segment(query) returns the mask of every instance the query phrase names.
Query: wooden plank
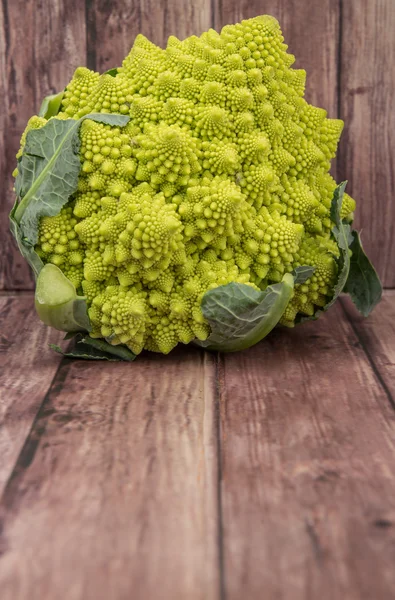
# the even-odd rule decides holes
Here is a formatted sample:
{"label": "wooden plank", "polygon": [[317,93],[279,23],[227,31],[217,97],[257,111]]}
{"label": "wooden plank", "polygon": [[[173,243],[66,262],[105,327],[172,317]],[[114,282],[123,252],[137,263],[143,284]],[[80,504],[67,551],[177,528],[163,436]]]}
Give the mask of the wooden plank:
{"label": "wooden plank", "polygon": [[395,113],[393,109],[393,101],[395,94],[394,62],[395,48],[395,3],[391,0],[361,0],[357,2],[343,2],[341,58],[341,79],[340,116],[347,122],[339,152],[339,179],[349,179],[349,191],[359,202],[355,224],[364,231],[364,244],[386,287],[395,287],[395,205],[393,201],[395,178],[394,148],[395,142]]}
{"label": "wooden plank", "polygon": [[115,0],[111,2],[104,0],[88,0],[87,24],[88,28],[88,54],[91,68],[95,68],[101,72],[121,64],[124,57],[128,54],[138,33],[142,33],[155,43],[164,47],[169,36],[174,35],[181,39],[193,34],[198,35],[211,27],[211,7],[210,0],[202,0],[197,4],[184,0],[174,0],[167,2],[158,2],[154,0],[141,0],[137,2],[126,3],[121,0]]}
{"label": "wooden plank", "polygon": [[3,527],[3,555],[0,561],[0,586],[3,600],[28,599],[89,600],[164,599],[213,600],[218,598],[217,447],[216,439],[215,364],[213,357],[205,356],[197,348],[178,349],[171,357],[147,354],[133,364],[74,362],[65,360],[37,419],[4,495],[0,510]]}
{"label": "wooden plank", "polygon": [[57,343],[63,335],[44,326],[35,315],[33,295],[29,295],[0,297],[0,458],[0,496],[10,475],[32,425],[35,416],[57,370],[61,359],[59,355],[49,350],[48,345],[49,341]]}
{"label": "wooden plank", "polygon": [[293,600],[346,598],[352,600],[376,598],[392,600],[395,581],[395,414],[341,308],[338,304],[320,321],[306,324],[292,331],[279,330],[255,348],[242,353],[225,355],[220,371],[221,393],[222,497],[224,544],[224,569],[227,600],[246,598],[250,600]]}
{"label": "wooden plank", "polygon": [[215,28],[219,29],[227,23],[235,23],[258,15],[269,14],[278,19],[287,45],[296,58],[294,68],[302,68],[307,71],[306,94],[306,99],[313,104],[324,107],[328,112],[328,117],[337,118],[337,60],[338,52],[339,8],[338,3],[331,0],[312,0],[308,2],[302,2],[294,0],[220,0],[215,3],[216,8],[215,17]]}
{"label": "wooden plank", "polygon": [[395,290],[389,290],[384,293],[382,301],[369,317],[366,319],[359,314],[349,297],[345,297],[341,299],[344,308],[364,349],[372,363],[373,367],[377,370],[377,374],[386,389],[389,400],[395,408]]}
{"label": "wooden plank", "polygon": [[14,0],[10,2],[2,2],[0,10],[0,70],[0,99],[5,101],[2,107],[3,118],[1,124],[0,142],[2,146],[0,154],[0,178],[2,185],[0,196],[0,238],[2,242],[2,251],[0,255],[0,289],[28,289],[33,287],[33,279],[27,265],[20,255],[8,229],[8,214],[14,200],[12,190],[13,183],[11,174],[16,164],[15,155],[19,147],[20,136],[30,116],[37,113],[43,97],[60,90],[68,83],[76,66],[86,63],[85,7],[85,3],[78,0],[35,0],[28,2],[21,0]]}

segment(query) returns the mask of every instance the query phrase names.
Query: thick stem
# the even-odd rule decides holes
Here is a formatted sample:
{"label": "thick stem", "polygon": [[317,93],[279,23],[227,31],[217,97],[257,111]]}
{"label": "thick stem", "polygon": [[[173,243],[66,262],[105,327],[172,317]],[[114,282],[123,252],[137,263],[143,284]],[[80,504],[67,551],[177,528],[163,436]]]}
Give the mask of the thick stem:
{"label": "thick stem", "polygon": [[41,321],[55,329],[67,332],[87,332],[90,328],[89,318],[87,312],[87,307],[85,297],[78,296],[74,286],[60,270],[59,268],[52,264],[47,264],[42,269],[37,279],[35,297],[35,305],[37,313]]}

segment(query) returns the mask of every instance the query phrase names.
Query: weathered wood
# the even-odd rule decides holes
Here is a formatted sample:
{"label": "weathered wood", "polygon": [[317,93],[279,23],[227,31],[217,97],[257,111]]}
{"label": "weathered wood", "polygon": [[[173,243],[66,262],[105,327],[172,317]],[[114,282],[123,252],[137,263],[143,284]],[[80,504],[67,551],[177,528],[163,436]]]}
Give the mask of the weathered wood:
{"label": "weathered wood", "polygon": [[[274,14],[280,21],[287,43],[297,59],[295,66],[307,69],[307,97],[312,103],[326,107],[330,116],[337,116],[337,106],[346,123],[339,154],[338,179],[349,178],[349,191],[360,201],[355,224],[365,229],[364,242],[387,286],[395,287],[395,237],[393,229],[395,220],[392,198],[394,167],[391,148],[395,119],[391,106],[394,94],[391,61],[394,51],[395,6],[392,0],[349,2],[333,2],[329,0],[314,0],[304,3],[288,0],[243,1],[205,0],[196,4],[180,0],[154,2],[150,0],[128,3],[93,0],[63,2],[5,0],[0,7],[0,98],[2,109],[0,117],[0,177],[3,183],[0,199],[0,235],[3,243],[0,255],[0,289],[29,289],[34,285],[27,264],[19,255],[8,231],[7,215],[13,200],[11,176],[21,133],[29,116],[37,110],[42,96],[60,88],[68,81],[76,65],[88,63],[90,67],[103,70],[118,64],[129,49],[136,34],[140,31],[162,46],[169,34],[176,34],[180,37],[203,31],[213,24],[218,28],[227,23],[265,13]],[[88,53],[86,58],[86,23],[88,31]],[[341,78],[338,72],[338,56],[341,64]]]}
{"label": "weathered wood", "polygon": [[[160,589],[161,598],[220,599],[221,557],[223,552],[225,593],[228,600],[268,598],[298,599],[369,598],[392,599],[394,586],[395,534],[395,414],[390,402],[395,388],[393,333],[395,294],[390,292],[368,320],[360,321],[346,298],[323,319],[294,330],[278,330],[252,350],[222,357],[217,380],[214,356],[184,347],[166,358],[147,354],[131,365],[64,361],[48,391],[60,358],[47,350],[49,330],[35,321],[31,295],[0,296],[0,409],[0,495],[4,487],[0,510],[0,585],[2,600],[59,598],[92,600],[155,597]],[[216,383],[221,392],[220,467],[218,474]],[[221,475],[221,496],[216,486]]]}
{"label": "weathered wood", "polygon": [[2,244],[0,255],[0,289],[25,289],[33,287],[33,280],[28,266],[19,253],[8,229],[8,214],[14,200],[12,190],[13,183],[11,174],[16,165],[15,155],[19,147],[20,136],[30,116],[37,113],[43,97],[60,90],[67,84],[77,66],[86,62],[85,3],[78,0],[36,0],[29,2],[14,0],[10,2],[2,2],[0,9],[0,94],[2,117],[0,121],[1,128],[0,133],[0,179],[2,183],[0,197],[0,237]]}
{"label": "weathered wood", "polygon": [[395,45],[395,4],[393,0],[361,0],[357,2],[343,1],[341,56],[340,115],[347,124],[340,147],[339,160],[339,179],[349,179],[349,192],[359,201],[355,224],[363,230],[364,245],[383,280],[385,287],[395,287],[395,204],[393,200],[395,177],[394,147],[395,141],[395,113],[393,106],[395,91],[394,65]]}
{"label": "weathered wood", "polygon": [[58,368],[61,357],[48,349],[49,341],[57,343],[63,335],[44,326],[35,315],[33,295],[29,295],[0,297],[0,492],[0,496],[8,479],[11,474],[20,451],[30,430],[36,414]]}
{"label": "weathered wood", "polygon": [[146,355],[133,364],[104,364],[65,360],[43,405],[4,494],[0,510],[3,528],[2,557],[0,561],[0,585],[2,600],[28,599],[107,600],[160,598],[164,599],[213,600],[218,598],[217,446],[216,442],[215,359],[192,348],[178,350],[170,357]]}
{"label": "weathered wood", "polygon": [[383,299],[370,316],[366,319],[359,314],[349,297],[345,297],[341,299],[344,308],[365,351],[372,363],[373,367],[377,370],[377,374],[386,389],[389,400],[395,408],[395,291],[389,290],[384,293]]}
{"label": "weathered wood", "polygon": [[238,0],[219,0],[215,5],[215,28],[219,28],[228,23],[235,23],[258,15],[269,14],[278,19],[287,45],[296,58],[294,68],[301,68],[307,70],[306,99],[313,104],[326,108],[329,117],[337,118],[337,70],[339,15],[339,4],[330,0],[314,0],[307,2],[301,2],[297,0]]}
{"label": "weathered wood", "polygon": [[346,598],[350,600],[377,598],[388,600],[393,598],[395,577],[395,414],[341,307],[337,305],[320,321],[303,325],[293,331],[277,331],[258,346],[245,352],[224,357],[220,372],[221,390],[222,499],[224,544],[224,569],[227,600],[246,598],[250,600],[273,599],[293,600]]}
{"label": "weathered wood", "polygon": [[115,0],[110,3],[104,0],[88,0],[88,17],[87,21],[88,41],[88,54],[91,68],[95,68],[101,72],[119,65],[130,50],[137,34],[141,33],[160,46],[165,47],[167,39],[170,35],[174,35],[181,39],[193,34],[198,35],[211,26],[211,7],[210,0],[202,0],[197,4],[184,0],[162,1],[150,0],[141,0],[127,4],[121,0]]}

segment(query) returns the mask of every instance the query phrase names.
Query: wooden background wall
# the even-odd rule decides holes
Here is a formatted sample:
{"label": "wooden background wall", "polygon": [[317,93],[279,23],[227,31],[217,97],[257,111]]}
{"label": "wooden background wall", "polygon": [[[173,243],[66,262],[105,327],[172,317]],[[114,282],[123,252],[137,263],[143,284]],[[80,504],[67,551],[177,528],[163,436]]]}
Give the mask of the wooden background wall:
{"label": "wooden background wall", "polygon": [[395,287],[395,167],[395,0],[2,0],[0,9],[0,290],[24,290],[33,288],[33,281],[28,268],[19,255],[8,231],[8,213],[13,201],[11,173],[13,169],[20,136],[28,118],[37,111],[44,96],[62,89],[70,79],[76,66],[83,65],[101,71],[118,65],[129,50],[137,33],[141,32],[161,46],[171,33],[181,38],[260,14],[271,14],[278,17],[291,52],[297,56],[296,67],[307,69],[307,98],[310,102],[326,108],[330,117],[345,118],[346,124],[334,171],[338,181],[348,178],[350,193],[359,201],[356,225],[363,230],[364,243],[386,287]]}

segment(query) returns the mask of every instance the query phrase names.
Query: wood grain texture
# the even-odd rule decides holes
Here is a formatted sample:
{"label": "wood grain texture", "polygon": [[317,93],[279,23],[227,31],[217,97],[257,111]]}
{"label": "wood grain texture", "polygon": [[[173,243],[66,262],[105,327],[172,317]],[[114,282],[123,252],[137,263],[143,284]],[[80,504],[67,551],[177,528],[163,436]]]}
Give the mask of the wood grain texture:
{"label": "wood grain texture", "polygon": [[339,28],[339,4],[331,0],[313,0],[309,1],[291,0],[219,0],[215,4],[216,8],[215,17],[215,27],[219,28],[228,23],[235,23],[258,15],[269,14],[277,18],[280,24],[286,44],[290,47],[288,51],[296,56],[295,68],[301,68],[307,70],[306,99],[313,104],[324,107],[328,112],[328,117],[337,118],[337,83],[338,73],[337,68]]}
{"label": "wood grain texture", "polygon": [[41,97],[62,87],[79,63],[102,70],[118,65],[131,46],[137,33],[141,31],[156,43],[163,45],[168,35],[176,33],[181,38],[214,25],[217,29],[226,23],[266,13],[272,14],[279,19],[290,50],[297,58],[295,66],[307,69],[307,99],[314,104],[325,107],[331,117],[341,116],[346,122],[338,159],[333,168],[338,180],[346,178],[350,181],[349,190],[359,201],[356,225],[364,229],[364,242],[387,287],[395,287],[395,211],[392,199],[395,175],[393,148],[394,144],[395,118],[392,105],[395,89],[393,57],[395,53],[395,5],[393,0],[313,0],[301,2],[297,0],[201,0],[192,3],[185,0],[134,0],[109,2],[105,0],[55,0],[33,0],[27,3],[20,0],[4,0],[0,5],[0,100],[2,108],[0,119],[0,177],[4,182],[0,199],[0,289],[32,289],[33,283],[28,267],[20,256],[8,231],[7,215],[13,200],[11,175],[20,136],[28,118],[38,109]]}
{"label": "wood grain texture", "polygon": [[395,204],[393,199],[395,183],[395,112],[393,107],[395,92],[395,4],[393,0],[361,0],[351,2],[343,1],[342,19],[340,115],[347,123],[339,151],[339,179],[349,179],[349,192],[359,202],[355,222],[357,227],[363,229],[364,246],[387,287],[395,287]]}
{"label": "wood grain texture", "polygon": [[341,307],[337,305],[320,321],[303,325],[293,331],[279,330],[258,346],[243,353],[225,355],[220,372],[221,395],[222,500],[224,543],[224,573],[227,600],[262,600],[308,600],[342,598],[349,600],[393,599],[395,581],[395,413]]}
{"label": "wood grain texture", "polygon": [[48,345],[49,341],[56,343],[62,338],[62,334],[44,326],[35,315],[33,295],[0,297],[0,465],[0,496],[8,479],[11,474],[20,451],[30,430],[36,414],[58,368],[61,356],[49,351]]}
{"label": "wood grain texture", "polygon": [[193,34],[198,35],[211,27],[211,7],[210,0],[200,0],[196,3],[185,0],[138,0],[130,1],[117,0],[110,2],[106,0],[87,0],[88,54],[91,68],[95,68],[101,72],[120,64],[131,48],[137,34],[141,33],[160,46],[165,47],[167,39],[170,35],[175,35],[181,39]]}
{"label": "wood grain texture", "polygon": [[2,1],[0,9],[0,95],[2,117],[0,121],[1,128],[0,133],[0,178],[2,185],[0,196],[0,237],[1,241],[0,262],[0,289],[27,289],[33,287],[33,280],[28,266],[19,253],[8,229],[8,213],[14,201],[12,190],[13,182],[11,174],[15,167],[15,155],[19,147],[20,136],[29,118],[39,110],[42,98],[47,95],[63,89],[70,79],[76,66],[86,63],[85,2],[77,0],[34,0],[27,2],[20,0]]}
{"label": "wood grain texture", "polygon": [[219,580],[218,557],[216,407],[215,398],[215,360],[196,349],[179,349],[170,357],[146,355],[133,364],[106,364],[64,361],[38,416],[0,505],[0,517],[2,524],[2,556],[0,560],[0,585],[2,600],[110,600],[120,600],[158,598],[162,600],[213,600],[218,598]]}
{"label": "wood grain texture", "polygon": [[373,366],[377,370],[377,374],[386,390],[389,400],[395,409],[395,291],[389,290],[385,292],[380,304],[376,308],[370,316],[366,319],[360,315],[354,306],[349,297],[342,297],[341,301],[347,315],[353,326],[354,330]]}

